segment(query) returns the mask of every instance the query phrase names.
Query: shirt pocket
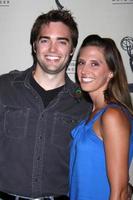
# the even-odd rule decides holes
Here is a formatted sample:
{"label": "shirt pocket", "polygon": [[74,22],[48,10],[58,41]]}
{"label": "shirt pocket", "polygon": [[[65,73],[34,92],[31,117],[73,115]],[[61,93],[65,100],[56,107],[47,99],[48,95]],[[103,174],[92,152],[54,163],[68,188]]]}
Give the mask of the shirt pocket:
{"label": "shirt pocket", "polygon": [[69,147],[69,144],[71,140],[71,131],[78,122],[80,120],[78,119],[74,116],[66,115],[62,113],[55,113],[53,122],[52,135],[52,144],[53,144],[60,148],[64,148]]}
{"label": "shirt pocket", "polygon": [[21,107],[17,107],[5,105],[2,108],[2,113],[0,115],[3,115],[1,116],[0,117],[0,124],[1,128],[3,131],[4,136],[5,136],[12,139],[22,139],[26,134],[28,125],[29,113],[30,109],[28,108]]}

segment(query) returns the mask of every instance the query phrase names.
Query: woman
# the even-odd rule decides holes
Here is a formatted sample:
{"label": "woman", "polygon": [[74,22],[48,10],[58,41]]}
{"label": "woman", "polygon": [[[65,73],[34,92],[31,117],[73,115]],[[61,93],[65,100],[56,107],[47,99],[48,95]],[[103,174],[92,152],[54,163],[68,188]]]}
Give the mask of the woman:
{"label": "woman", "polygon": [[72,132],[73,140],[71,148],[70,165],[70,200],[128,200],[128,182],[129,180],[128,171],[133,155],[133,109],[129,92],[126,75],[120,53],[114,41],[108,38],[102,38],[97,35],[91,35],[86,37],[82,44],[77,57],[77,74],[82,90],[89,94],[93,103],[93,109],[92,114],[78,125]]}

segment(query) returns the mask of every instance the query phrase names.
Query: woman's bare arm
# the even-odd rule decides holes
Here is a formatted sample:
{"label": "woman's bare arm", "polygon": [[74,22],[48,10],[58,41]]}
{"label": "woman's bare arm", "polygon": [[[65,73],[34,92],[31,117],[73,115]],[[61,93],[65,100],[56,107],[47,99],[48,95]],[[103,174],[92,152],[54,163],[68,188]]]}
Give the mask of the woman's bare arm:
{"label": "woman's bare arm", "polygon": [[106,160],[107,164],[107,171],[110,184],[111,190],[110,200],[127,200],[128,198],[128,156],[129,148],[130,128],[130,124],[128,120],[126,115],[118,108],[119,109],[114,108],[110,108],[103,114],[102,119],[102,135],[105,147]]}

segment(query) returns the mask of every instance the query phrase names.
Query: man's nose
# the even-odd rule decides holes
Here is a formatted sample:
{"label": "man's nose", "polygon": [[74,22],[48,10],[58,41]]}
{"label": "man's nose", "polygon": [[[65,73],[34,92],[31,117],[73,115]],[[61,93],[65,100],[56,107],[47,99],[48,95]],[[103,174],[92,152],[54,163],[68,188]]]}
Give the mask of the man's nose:
{"label": "man's nose", "polygon": [[57,46],[56,42],[52,41],[51,42],[49,47],[50,51],[50,52],[54,52],[57,51]]}

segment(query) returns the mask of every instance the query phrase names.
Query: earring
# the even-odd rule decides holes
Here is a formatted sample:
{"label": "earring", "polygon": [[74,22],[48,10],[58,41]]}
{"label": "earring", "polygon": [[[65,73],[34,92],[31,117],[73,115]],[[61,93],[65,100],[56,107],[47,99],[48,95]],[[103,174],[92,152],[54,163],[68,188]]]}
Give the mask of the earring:
{"label": "earring", "polygon": [[111,78],[113,77],[113,73],[111,71],[109,74],[110,79]]}

